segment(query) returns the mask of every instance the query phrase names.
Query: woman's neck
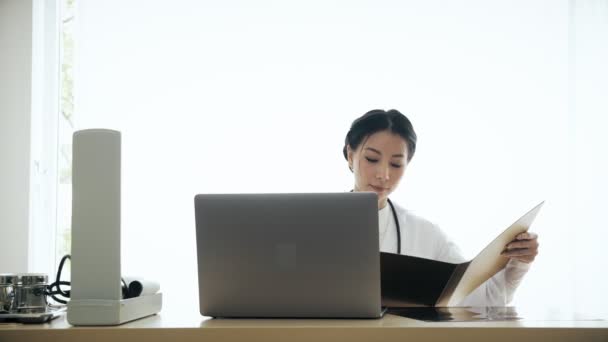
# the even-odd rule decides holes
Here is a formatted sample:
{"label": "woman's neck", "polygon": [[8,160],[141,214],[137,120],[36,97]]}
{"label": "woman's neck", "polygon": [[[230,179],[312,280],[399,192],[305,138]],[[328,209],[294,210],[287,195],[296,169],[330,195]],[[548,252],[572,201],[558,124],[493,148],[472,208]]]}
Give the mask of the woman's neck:
{"label": "woman's neck", "polygon": [[387,204],[387,199],[382,200],[384,201],[379,201],[378,204],[378,210],[381,210],[385,208]]}

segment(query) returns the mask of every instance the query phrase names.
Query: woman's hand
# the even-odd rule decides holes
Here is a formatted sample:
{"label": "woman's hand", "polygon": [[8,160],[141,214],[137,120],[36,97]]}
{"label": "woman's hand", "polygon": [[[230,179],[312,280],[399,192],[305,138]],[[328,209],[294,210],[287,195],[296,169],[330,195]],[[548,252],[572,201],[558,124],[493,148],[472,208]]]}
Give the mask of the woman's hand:
{"label": "woman's hand", "polygon": [[505,250],[501,253],[502,255],[525,263],[529,263],[533,262],[535,258],[538,253],[539,244],[537,240],[538,236],[537,234],[528,232],[517,235],[515,239],[506,245]]}

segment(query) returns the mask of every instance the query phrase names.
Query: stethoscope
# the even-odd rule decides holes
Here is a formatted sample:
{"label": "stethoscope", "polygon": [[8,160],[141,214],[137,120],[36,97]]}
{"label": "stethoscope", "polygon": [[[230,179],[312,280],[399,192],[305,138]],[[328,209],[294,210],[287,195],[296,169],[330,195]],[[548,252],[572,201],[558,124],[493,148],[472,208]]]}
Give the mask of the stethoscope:
{"label": "stethoscope", "polygon": [[398,244],[397,250],[397,254],[401,254],[401,235],[400,226],[398,218],[396,214],[396,211],[390,199],[387,198],[387,201],[390,206],[392,213],[394,219],[396,224],[397,240],[397,246]]}

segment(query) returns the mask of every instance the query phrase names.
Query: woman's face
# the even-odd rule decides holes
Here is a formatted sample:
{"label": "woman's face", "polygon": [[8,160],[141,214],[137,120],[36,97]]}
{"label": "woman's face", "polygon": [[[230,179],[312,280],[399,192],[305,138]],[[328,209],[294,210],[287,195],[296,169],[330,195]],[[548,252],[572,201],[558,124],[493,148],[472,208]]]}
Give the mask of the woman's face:
{"label": "woman's face", "polygon": [[347,148],[347,154],[349,165],[353,171],[355,178],[355,191],[372,191],[377,193],[379,199],[378,204],[379,210],[386,205],[388,196],[396,189],[403,175],[407,165],[408,155],[407,144],[405,140],[400,136],[387,131],[381,131],[368,136],[356,150],[352,150],[349,145]]}

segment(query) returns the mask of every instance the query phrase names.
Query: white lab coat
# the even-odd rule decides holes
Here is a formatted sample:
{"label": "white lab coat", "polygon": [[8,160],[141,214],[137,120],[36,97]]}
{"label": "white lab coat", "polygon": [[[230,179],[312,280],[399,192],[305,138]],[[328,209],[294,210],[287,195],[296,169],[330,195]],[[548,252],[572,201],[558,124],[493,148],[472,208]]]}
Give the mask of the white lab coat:
{"label": "white lab coat", "polygon": [[[401,254],[453,263],[460,263],[466,261],[458,248],[437,225],[413,214],[393,202],[401,228]],[[512,300],[515,290],[531,265],[511,259],[505,268],[480,286],[465,298],[458,306],[506,306]],[[380,250],[384,252],[397,253],[397,237],[396,226],[389,204],[379,211],[379,234]]]}

